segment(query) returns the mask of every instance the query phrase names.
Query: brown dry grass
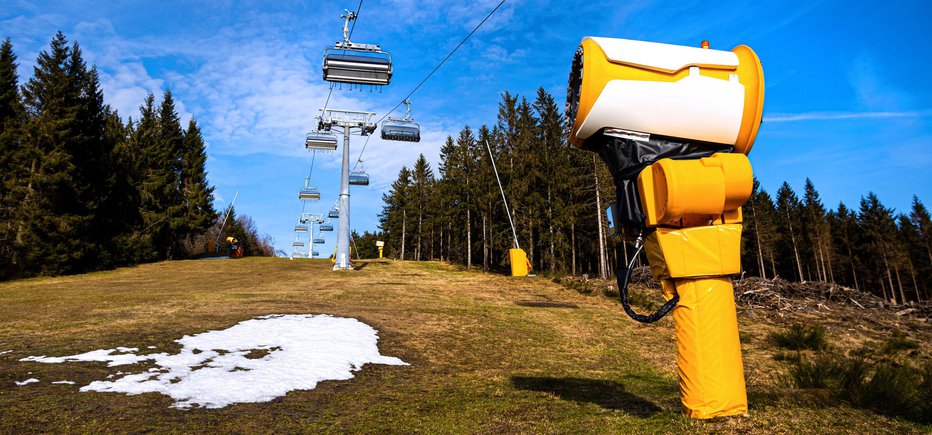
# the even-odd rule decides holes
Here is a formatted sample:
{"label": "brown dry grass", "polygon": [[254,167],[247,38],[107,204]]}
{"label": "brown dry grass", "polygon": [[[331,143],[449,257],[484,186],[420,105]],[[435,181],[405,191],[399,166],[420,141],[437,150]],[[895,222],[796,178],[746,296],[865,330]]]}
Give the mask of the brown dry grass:
{"label": "brown dry grass", "polygon": [[[745,349],[752,417],[705,422],[686,421],[678,412],[672,323],[667,319],[650,327],[625,319],[614,301],[599,296],[584,296],[541,278],[519,279],[460,269],[444,263],[369,261],[353,272],[331,272],[327,261],[246,258],[241,260],[168,262],[78,276],[34,279],[0,284],[0,351],[14,350],[0,357],[0,433],[45,432],[433,432],[513,433],[518,432],[856,432],[860,433],[921,431],[920,427],[835,403],[817,393],[802,392],[779,386],[771,350],[764,342],[767,324],[743,321],[742,334],[751,338]],[[293,392],[270,403],[233,405],[222,409],[181,411],[170,408],[171,399],[155,393],[134,396],[106,393],[78,393],[78,387],[117,371],[96,363],[40,364],[17,361],[28,355],[67,355],[101,348],[158,346],[161,351],[178,350],[174,340],[183,335],[224,328],[254,316],[281,313],[321,313],[358,318],[379,330],[381,352],[410,362],[410,367],[366,366],[350,381],[321,383],[316,390]],[[14,381],[36,376],[41,382],[17,388]],[[76,386],[50,384],[59,379],[75,380]]]}

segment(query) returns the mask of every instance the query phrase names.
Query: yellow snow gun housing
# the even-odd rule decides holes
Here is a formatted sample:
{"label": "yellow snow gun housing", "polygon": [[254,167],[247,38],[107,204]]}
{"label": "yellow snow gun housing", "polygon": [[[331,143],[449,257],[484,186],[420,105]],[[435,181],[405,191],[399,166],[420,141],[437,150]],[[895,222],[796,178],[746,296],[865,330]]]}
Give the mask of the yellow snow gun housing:
{"label": "yellow snow gun housing", "polygon": [[[705,40],[699,48],[613,38],[585,37],[575,54],[569,79],[566,111],[568,140],[576,146],[599,154],[613,175],[617,193],[614,221],[636,238],[636,252],[627,266],[620,262],[617,273],[622,305],[628,316],[643,323],[655,322],[672,311],[676,327],[681,399],[685,415],[695,418],[709,418],[747,413],[747,404],[731,276],[740,273],[741,207],[750,197],[754,177],[747,155],[755,142],[763,112],[764,78],[759,58],[744,44],[729,51],[711,50]],[[667,303],[650,315],[636,314],[627,302],[627,286],[631,267],[644,248],[654,277],[660,281]]]}

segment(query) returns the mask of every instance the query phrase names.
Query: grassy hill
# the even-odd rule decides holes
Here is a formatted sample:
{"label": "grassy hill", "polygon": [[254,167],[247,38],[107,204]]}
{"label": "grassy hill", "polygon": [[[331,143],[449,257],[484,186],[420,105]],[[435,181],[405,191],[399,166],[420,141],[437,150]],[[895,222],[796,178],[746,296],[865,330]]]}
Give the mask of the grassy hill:
{"label": "grassy hill", "polygon": [[[820,389],[798,389],[786,380],[786,363],[773,358],[784,353],[768,337],[783,326],[760,315],[740,317],[750,404],[750,416],[705,422],[686,420],[679,413],[672,320],[645,327],[626,318],[613,300],[600,296],[587,296],[543,278],[518,279],[459,269],[446,263],[363,261],[355,272],[331,273],[329,261],[248,258],[239,260],[166,262],[78,276],[32,279],[0,284],[0,351],[13,350],[0,356],[0,433],[45,432],[294,432],[298,431],[421,432],[789,432],[924,432],[930,427],[851,406]],[[357,318],[379,330],[381,354],[399,357],[411,366],[367,365],[349,381],[328,381],[309,391],[294,391],[272,402],[183,411],[170,408],[171,398],[154,393],[131,396],[114,393],[78,392],[78,387],[116,372],[102,363],[43,364],[17,361],[28,355],[69,355],[101,348],[158,346],[161,351],[177,351],[180,346],[173,341],[187,334],[225,328],[260,314],[321,313]],[[845,332],[847,326],[829,327],[827,335],[831,346],[850,346],[884,336],[883,327],[867,322]],[[18,387],[15,382],[33,376],[40,382]],[[77,385],[52,385],[58,378],[76,381]],[[918,356],[928,355],[928,344],[922,343]]]}

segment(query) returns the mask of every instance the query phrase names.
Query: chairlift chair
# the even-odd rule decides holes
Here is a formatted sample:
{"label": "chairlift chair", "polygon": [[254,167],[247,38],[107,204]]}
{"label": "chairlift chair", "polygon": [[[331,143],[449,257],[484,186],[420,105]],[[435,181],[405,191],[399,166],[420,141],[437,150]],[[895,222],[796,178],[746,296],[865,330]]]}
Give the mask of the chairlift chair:
{"label": "chairlift chair", "polygon": [[332,224],[322,224],[319,229],[323,232],[330,232],[334,231],[334,228]]}
{"label": "chairlift chair", "polygon": [[314,238],[313,241],[314,244],[322,244],[326,243],[325,239],[323,238]]}
{"label": "chairlift chair", "polygon": [[304,233],[308,232],[308,227],[305,225],[296,225],[294,229],[295,232],[298,233]]}
{"label": "chairlift chair", "polygon": [[328,212],[328,218],[334,219],[338,219],[339,217],[339,212],[337,209],[333,209]]}
{"label": "chairlift chair", "polygon": [[307,258],[307,253],[305,252],[301,252],[297,251],[291,254],[291,258]]}
{"label": "chairlift chair", "polygon": [[293,247],[298,248],[302,248],[305,246],[304,242],[300,241],[297,241],[293,242]]}
{"label": "chairlift chair", "polygon": [[335,134],[325,131],[316,130],[306,134],[306,149],[313,150],[333,151],[337,149],[337,138]]}
{"label": "chairlift chair", "polygon": [[320,200],[320,193],[318,189],[314,187],[303,187],[299,192],[298,198],[301,200]]}
{"label": "chairlift chair", "polygon": [[364,171],[360,170],[361,171],[352,171],[349,175],[349,185],[365,186],[369,186],[369,176]]}
{"label": "chairlift chair", "polygon": [[404,118],[396,118],[390,117],[382,123],[381,130],[381,138],[384,140],[415,142],[420,142],[420,130],[419,126],[410,115],[410,108],[411,102],[407,99],[402,102],[406,107],[406,113]]}
{"label": "chairlift chair", "polygon": [[367,85],[380,86],[389,84],[392,76],[392,59],[389,53],[381,50],[380,45],[355,43],[349,41],[349,22],[358,18],[355,13],[347,11],[340,17],[345,19],[343,30],[343,40],[325,49],[322,68],[324,81],[357,85]]}
{"label": "chairlift chair", "polygon": [[319,251],[315,251],[317,250],[313,251],[312,252],[312,257],[316,257],[320,256],[320,255]]}

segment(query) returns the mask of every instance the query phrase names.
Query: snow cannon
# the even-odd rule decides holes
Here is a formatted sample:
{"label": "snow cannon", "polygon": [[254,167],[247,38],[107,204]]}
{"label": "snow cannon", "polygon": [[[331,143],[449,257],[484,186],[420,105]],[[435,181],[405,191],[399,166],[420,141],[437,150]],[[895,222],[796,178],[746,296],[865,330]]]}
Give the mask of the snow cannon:
{"label": "snow cannon", "polygon": [[[747,155],[756,139],[763,112],[764,77],[759,59],[749,47],[741,45],[730,51],[711,50],[707,41],[693,47],[611,38],[585,37],[576,52],[570,73],[566,108],[568,140],[578,147],[598,153],[613,174],[617,195],[612,217],[624,236],[634,240],[635,253],[627,265],[620,261],[616,272],[623,310],[635,321],[653,323],[672,311],[676,333],[680,397],[685,416],[703,419],[747,413],[747,400],[731,276],[740,273],[741,207],[751,195],[753,174]],[[656,313],[637,314],[628,303],[627,284],[635,261],[644,249],[654,277],[660,281],[666,302]]]}

